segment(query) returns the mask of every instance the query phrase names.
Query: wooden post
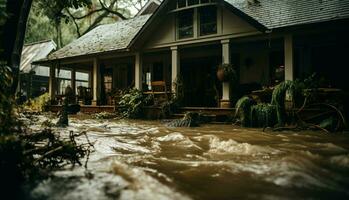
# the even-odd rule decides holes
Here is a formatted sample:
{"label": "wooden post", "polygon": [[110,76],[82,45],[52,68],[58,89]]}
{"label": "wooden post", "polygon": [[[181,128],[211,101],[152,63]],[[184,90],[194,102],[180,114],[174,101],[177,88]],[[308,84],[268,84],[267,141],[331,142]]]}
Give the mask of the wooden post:
{"label": "wooden post", "polygon": [[284,41],[285,62],[285,80],[289,80],[293,81],[294,79],[294,65],[293,60],[294,56],[293,47],[293,37],[290,33],[289,35],[286,35]]}
{"label": "wooden post", "polygon": [[51,64],[50,68],[48,69],[50,69],[49,76],[49,92],[51,101],[54,101],[55,100],[56,90],[56,80],[55,69],[56,69],[54,64]]}
{"label": "wooden post", "polygon": [[143,74],[142,63],[142,58],[140,53],[138,53],[140,52],[136,53],[135,58],[135,88],[139,90],[140,90],[144,89],[142,87],[142,78]]}
{"label": "wooden post", "polygon": [[173,46],[172,48],[171,46],[171,51],[172,59],[171,57],[172,62],[171,66],[172,70],[172,76],[171,80],[172,84],[172,90],[175,94],[176,90],[174,83],[178,80],[177,79],[180,74],[180,58],[177,46]]}
{"label": "wooden post", "polygon": [[[230,83],[228,82],[223,82],[222,89],[222,98],[220,103],[220,107],[223,108],[228,108],[231,106],[230,103]],[[225,64],[230,64],[231,62],[230,45],[230,41],[228,40],[223,40],[221,41],[222,47],[222,63]]]}
{"label": "wooden post", "polygon": [[72,68],[71,71],[71,86],[73,90],[74,95],[76,95],[77,94],[76,89],[76,72],[75,68]]}
{"label": "wooden post", "polygon": [[100,67],[98,62],[98,58],[94,58],[93,63],[93,95],[92,105],[97,106],[99,102],[97,102],[101,99],[99,99],[100,93],[100,89],[99,91],[100,85]]}

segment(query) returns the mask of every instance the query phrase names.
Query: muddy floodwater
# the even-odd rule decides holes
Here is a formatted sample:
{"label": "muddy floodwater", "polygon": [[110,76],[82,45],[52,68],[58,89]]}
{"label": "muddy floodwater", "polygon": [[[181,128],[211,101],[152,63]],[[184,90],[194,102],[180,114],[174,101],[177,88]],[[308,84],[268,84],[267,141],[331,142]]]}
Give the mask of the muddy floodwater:
{"label": "muddy floodwater", "polygon": [[[347,133],[331,134],[320,132],[263,132],[258,129],[244,129],[230,125],[206,125],[196,128],[168,128],[162,122],[110,120],[99,120],[71,118],[70,126],[65,129],[57,129],[62,135],[67,134],[69,130],[77,132],[86,131],[95,149],[91,154],[88,164],[88,172],[82,167],[55,172],[55,176],[42,182],[30,192],[33,199],[72,200],[107,199],[138,199],[142,200],[173,199],[199,199],[208,200],[231,199],[349,199],[349,137]],[[78,142],[86,142],[85,138],[81,137]],[[38,124],[46,118],[39,118]],[[40,127],[32,125],[33,129]]]}

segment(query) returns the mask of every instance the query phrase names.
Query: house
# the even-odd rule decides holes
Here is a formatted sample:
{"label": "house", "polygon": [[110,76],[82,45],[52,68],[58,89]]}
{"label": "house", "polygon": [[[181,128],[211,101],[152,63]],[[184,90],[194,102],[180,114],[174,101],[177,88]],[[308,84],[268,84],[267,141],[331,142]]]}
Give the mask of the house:
{"label": "house", "polygon": [[41,41],[24,45],[21,57],[20,70],[20,79],[19,90],[21,94],[28,98],[36,97],[45,92],[48,92],[49,74],[49,67],[45,66],[35,65],[31,62],[37,61],[41,59],[46,58],[49,53],[53,52],[56,48],[56,44],[51,40],[44,40],[46,41]]}
{"label": "house", "polygon": [[[106,105],[103,96],[114,90],[132,87],[145,91],[149,90],[152,81],[165,81],[170,87],[180,76],[183,80],[185,101],[185,107],[230,107],[236,96],[264,86],[270,86],[280,81],[307,77],[315,71],[325,80],[324,86],[348,90],[347,71],[349,67],[347,56],[349,41],[349,1],[337,0],[300,0],[296,1],[280,0],[163,0],[153,14],[141,15],[134,18],[98,27],[37,63],[50,66],[50,91],[52,99],[63,89],[60,80],[65,77],[55,72],[58,67],[61,72],[67,72],[71,86],[75,88],[82,83],[92,89],[93,97],[93,105]],[[232,64],[237,72],[239,85],[234,87],[227,82],[219,82],[216,77],[217,66],[222,63]],[[85,73],[85,80],[79,80],[75,78],[78,73]]]}

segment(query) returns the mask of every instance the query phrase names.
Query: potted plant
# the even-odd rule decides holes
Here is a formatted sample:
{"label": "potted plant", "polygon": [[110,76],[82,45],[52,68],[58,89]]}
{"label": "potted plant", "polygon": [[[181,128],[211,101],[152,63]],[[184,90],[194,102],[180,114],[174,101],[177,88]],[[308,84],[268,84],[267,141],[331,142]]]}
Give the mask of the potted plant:
{"label": "potted plant", "polygon": [[236,80],[236,72],[231,64],[222,64],[218,66],[217,73],[217,78],[222,82],[226,82]]}

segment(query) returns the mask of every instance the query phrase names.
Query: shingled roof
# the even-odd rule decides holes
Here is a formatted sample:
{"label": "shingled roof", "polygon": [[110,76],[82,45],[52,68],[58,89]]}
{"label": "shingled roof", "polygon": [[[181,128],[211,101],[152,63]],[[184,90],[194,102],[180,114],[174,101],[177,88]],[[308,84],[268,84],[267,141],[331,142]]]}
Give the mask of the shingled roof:
{"label": "shingled roof", "polygon": [[349,0],[261,0],[249,1],[253,3],[248,3],[248,0],[224,0],[228,3],[254,19],[269,29],[272,29],[297,25],[308,24],[340,19],[349,18]]}
{"label": "shingled roof", "polygon": [[29,44],[25,44],[22,51],[20,67],[20,71],[24,73],[29,73],[32,69],[32,64],[30,64],[34,61],[37,61],[44,58],[50,53],[56,49],[56,44],[51,40],[44,40],[46,41],[42,41]]}
{"label": "shingled roof", "polygon": [[46,60],[53,60],[79,56],[92,54],[106,52],[110,51],[123,50],[127,49],[130,43],[135,36],[147,21],[151,15],[144,15],[127,20],[120,21],[113,24],[101,25],[69,44],[55,52],[49,55]]}

